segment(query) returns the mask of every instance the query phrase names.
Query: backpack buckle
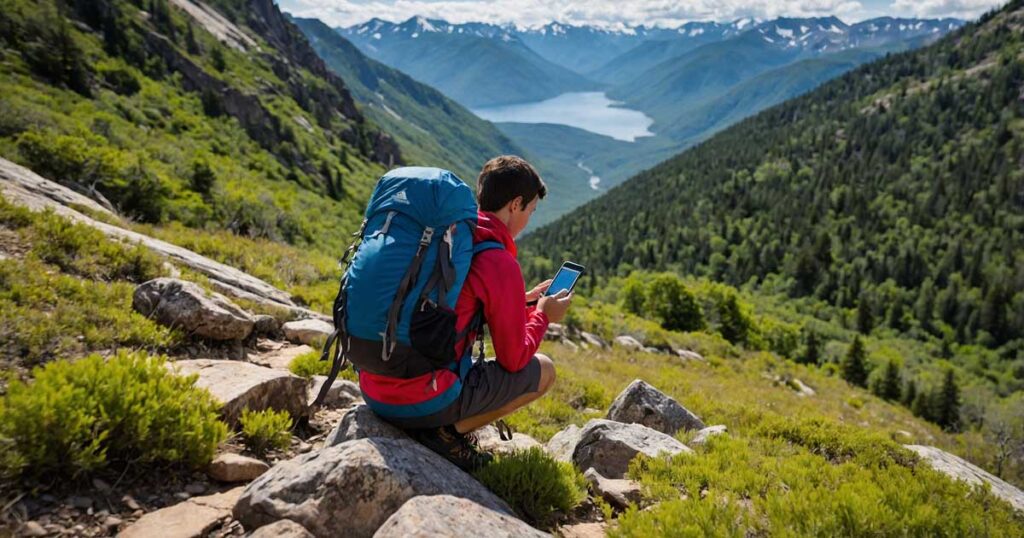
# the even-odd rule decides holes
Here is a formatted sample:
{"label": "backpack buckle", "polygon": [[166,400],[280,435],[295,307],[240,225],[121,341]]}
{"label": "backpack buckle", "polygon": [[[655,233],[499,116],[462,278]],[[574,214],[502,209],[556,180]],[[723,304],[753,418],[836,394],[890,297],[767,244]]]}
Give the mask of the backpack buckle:
{"label": "backpack buckle", "polygon": [[420,240],[420,245],[425,246],[429,245],[432,240],[434,229],[431,227],[426,227],[424,230]]}

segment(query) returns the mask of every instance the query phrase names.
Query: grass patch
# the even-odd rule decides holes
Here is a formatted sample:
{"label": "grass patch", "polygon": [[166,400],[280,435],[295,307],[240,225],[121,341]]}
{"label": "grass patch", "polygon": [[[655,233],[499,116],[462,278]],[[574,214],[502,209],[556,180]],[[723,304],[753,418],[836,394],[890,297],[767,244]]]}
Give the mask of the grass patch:
{"label": "grass patch", "polygon": [[477,479],[509,504],[527,521],[536,526],[547,527],[551,524],[553,515],[557,512],[567,513],[587,498],[587,483],[583,475],[570,463],[556,461],[539,448],[534,447],[527,450],[497,456],[494,462],[474,473]]}
{"label": "grass patch", "polygon": [[270,409],[256,412],[245,408],[240,418],[240,422],[242,429],[243,441],[247,449],[258,457],[264,456],[269,449],[282,450],[288,448],[291,438],[291,431],[292,419],[287,411],[277,411]]}
{"label": "grass patch", "polygon": [[[296,356],[289,364],[289,370],[294,374],[308,379],[316,375],[325,376],[329,374],[331,366],[331,361],[320,361],[321,351],[315,350]],[[338,378],[348,380],[354,382],[358,382],[358,375],[352,367],[348,367],[338,373]]]}
{"label": "grass patch", "polygon": [[182,377],[175,375],[165,367],[165,359],[136,352],[121,352],[106,360],[97,354],[75,361],[60,360],[35,369],[31,383],[12,379],[0,404],[0,442],[4,443],[3,474],[9,478],[75,477],[111,466],[142,463],[183,463],[197,468],[210,461],[218,444],[227,437],[227,426],[218,419],[219,405],[206,390],[194,387],[196,376]]}

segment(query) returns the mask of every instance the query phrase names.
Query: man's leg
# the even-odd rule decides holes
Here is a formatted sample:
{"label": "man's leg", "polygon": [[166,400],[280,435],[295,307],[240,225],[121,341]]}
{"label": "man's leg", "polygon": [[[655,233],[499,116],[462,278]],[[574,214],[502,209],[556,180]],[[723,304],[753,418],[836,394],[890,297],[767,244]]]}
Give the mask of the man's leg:
{"label": "man's leg", "polygon": [[536,392],[525,393],[517,397],[495,410],[462,419],[454,424],[456,430],[460,433],[466,433],[480,428],[510,414],[544,395],[552,386],[556,377],[554,364],[550,358],[542,354],[535,355],[541,367],[540,378]]}

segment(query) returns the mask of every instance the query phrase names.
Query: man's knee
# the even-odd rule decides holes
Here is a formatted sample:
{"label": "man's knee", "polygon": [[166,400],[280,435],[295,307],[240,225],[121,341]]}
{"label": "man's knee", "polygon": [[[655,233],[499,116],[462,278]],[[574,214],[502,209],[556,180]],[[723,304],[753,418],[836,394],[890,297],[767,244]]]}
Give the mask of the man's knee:
{"label": "man's knee", "polygon": [[545,393],[553,386],[556,378],[556,371],[553,361],[547,356],[543,354],[537,354],[536,357],[540,365],[541,369],[540,381],[538,385],[538,392]]}

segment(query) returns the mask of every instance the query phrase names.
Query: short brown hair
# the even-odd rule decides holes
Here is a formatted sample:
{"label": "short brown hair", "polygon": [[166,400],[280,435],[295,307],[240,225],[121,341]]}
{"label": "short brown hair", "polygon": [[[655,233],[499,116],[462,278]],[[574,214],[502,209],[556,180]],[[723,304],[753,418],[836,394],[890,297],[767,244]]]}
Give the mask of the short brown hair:
{"label": "short brown hair", "polygon": [[533,166],[524,159],[513,155],[504,155],[492,159],[484,165],[477,179],[477,200],[481,210],[486,211],[495,211],[499,210],[511,201],[521,196],[524,204],[531,202],[535,197],[544,198],[547,191],[546,186]]}

